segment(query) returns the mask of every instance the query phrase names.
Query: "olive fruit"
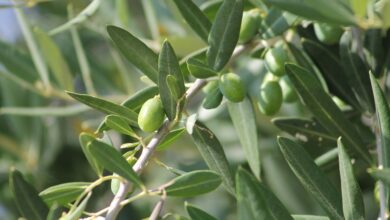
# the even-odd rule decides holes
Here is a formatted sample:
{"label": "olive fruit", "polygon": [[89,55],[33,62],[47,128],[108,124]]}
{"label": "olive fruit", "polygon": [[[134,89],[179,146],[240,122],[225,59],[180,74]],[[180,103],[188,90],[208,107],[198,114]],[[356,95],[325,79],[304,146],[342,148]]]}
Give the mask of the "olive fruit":
{"label": "olive fruit", "polygon": [[288,56],[282,46],[278,46],[278,47],[271,48],[266,52],[265,57],[265,63],[268,70],[272,73],[277,76],[283,76],[285,73],[284,65],[288,60]]}
{"label": "olive fruit", "polygon": [[218,86],[218,83],[210,85],[213,87],[207,89],[206,96],[204,100],[203,101],[202,106],[206,109],[211,109],[215,108],[219,106],[223,98],[223,96]]}
{"label": "olive fruit", "polygon": [[272,115],[276,113],[280,108],[282,104],[283,98],[281,87],[277,81],[264,81],[261,86],[260,88],[260,92],[258,98],[258,105],[261,112],[266,115]]}
{"label": "olive fruit", "polygon": [[282,78],[281,76],[279,83],[281,87],[283,95],[283,101],[288,103],[295,102],[297,99],[298,98],[295,89],[292,84],[288,76],[283,76]]}
{"label": "olive fruit", "polygon": [[139,113],[138,118],[138,122],[139,126],[143,131],[150,132],[157,130],[162,124],[164,120],[165,116],[164,110],[160,99],[157,95],[155,97],[148,100],[143,104]]}
{"label": "olive fruit", "polygon": [[318,40],[325,44],[330,45],[338,43],[339,40],[342,35],[343,31],[340,27],[325,23],[315,23],[314,26],[314,31],[316,36]]}
{"label": "olive fruit", "polygon": [[258,10],[249,10],[251,11],[246,11],[243,13],[241,26],[239,36],[239,43],[245,43],[251,40],[256,34],[261,22],[261,18],[260,14]]}
{"label": "olive fruit", "polygon": [[239,75],[232,73],[226,73],[221,76],[219,80],[219,88],[222,93],[229,101],[234,102],[242,102],[245,97],[246,91],[243,83]]}

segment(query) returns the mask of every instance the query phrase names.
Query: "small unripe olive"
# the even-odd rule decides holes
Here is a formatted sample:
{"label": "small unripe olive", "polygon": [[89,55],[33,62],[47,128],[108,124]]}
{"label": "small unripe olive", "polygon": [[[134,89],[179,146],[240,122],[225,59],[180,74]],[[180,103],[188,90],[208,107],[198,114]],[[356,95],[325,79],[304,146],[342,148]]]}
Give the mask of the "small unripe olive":
{"label": "small unripe olive", "polygon": [[219,87],[219,85],[218,81],[214,80],[216,81],[211,81],[207,83],[207,85],[202,88],[202,91],[206,94],[213,90],[214,90],[214,89]]}
{"label": "small unripe olive", "polygon": [[165,116],[164,110],[161,102],[160,98],[156,96],[156,97],[150,99],[145,102],[141,108],[141,109],[138,116],[138,123],[140,127],[143,131],[150,132],[154,131],[161,127],[163,123]]}
{"label": "small unripe olive", "polygon": [[258,29],[262,20],[260,14],[258,10],[249,10],[251,11],[246,11],[243,13],[242,20],[239,37],[239,43],[245,43],[249,41],[255,36]]}
{"label": "small unripe olive", "polygon": [[205,99],[204,99],[202,104],[203,108],[207,109],[211,109],[215,108],[219,106],[223,98],[223,96],[218,86],[217,84],[217,86],[211,89],[207,93]]}
{"label": "small unripe olive", "polygon": [[232,73],[228,73],[222,75],[219,80],[219,88],[222,93],[229,101],[234,102],[242,102],[245,97],[246,91],[243,83],[239,75]]}
{"label": "small unripe olive", "polygon": [[284,77],[281,77],[279,82],[282,90],[283,96],[283,101],[287,102],[288,103],[294,102],[296,101],[298,97],[294,87],[291,82],[289,78],[286,76],[282,76]]}
{"label": "small unripe olive", "polygon": [[325,44],[330,45],[338,43],[339,40],[343,32],[342,28],[341,28],[338,26],[331,25],[326,23],[315,23],[314,26],[314,31],[316,36],[318,40]]}
{"label": "small unripe olive", "polygon": [[258,98],[258,105],[261,112],[266,115],[272,115],[279,111],[280,108],[282,104],[283,98],[281,87],[277,81],[264,81],[261,86],[260,88],[260,92]]}
{"label": "small unripe olive", "polygon": [[281,45],[277,47],[271,48],[266,52],[265,59],[265,63],[268,70],[272,73],[277,76],[283,76],[285,73],[284,65],[288,60],[288,56],[286,52]]}

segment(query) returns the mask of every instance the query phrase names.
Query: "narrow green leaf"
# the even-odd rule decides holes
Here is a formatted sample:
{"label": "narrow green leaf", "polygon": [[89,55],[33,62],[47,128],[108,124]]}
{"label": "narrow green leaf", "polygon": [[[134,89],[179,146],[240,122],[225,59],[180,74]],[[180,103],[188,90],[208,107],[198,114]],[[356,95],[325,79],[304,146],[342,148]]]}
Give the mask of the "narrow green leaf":
{"label": "narrow green leaf", "polygon": [[49,32],[50,35],[55,35],[69,29],[73,26],[79,24],[83,22],[93,15],[98,9],[101,3],[101,0],[93,0],[88,6],[77,15],[73,18],[67,22],[57,27]]}
{"label": "narrow green leaf", "polygon": [[246,171],[240,167],[237,171],[236,176],[236,187],[237,197],[238,217],[239,219],[256,220],[254,219],[260,220],[264,220],[271,219],[271,216],[267,207],[266,201],[262,197],[258,188],[258,184],[257,180]]}
{"label": "narrow green leaf", "polygon": [[88,187],[90,183],[86,182],[72,182],[70,183],[66,183],[57,185],[50,187],[39,193],[39,195],[45,202],[47,205],[51,206],[55,203],[59,204],[60,205],[66,205],[71,202],[75,201],[82,192]]}
{"label": "narrow green leaf", "polygon": [[316,0],[317,1],[309,0],[266,0],[266,2],[287,11],[303,17],[308,19],[338,24],[343,25],[356,25],[357,21],[351,9],[344,4],[340,1]]}
{"label": "narrow green leaf", "polygon": [[388,168],[386,169],[369,169],[368,171],[371,176],[378,180],[383,181],[386,185],[390,185],[390,169]]}
{"label": "narrow green leaf", "polygon": [[166,113],[169,120],[173,120],[176,116],[179,113],[176,111],[181,109],[177,107],[182,105],[185,102],[182,100],[185,92],[184,80],[180,68],[177,58],[173,49],[169,42],[165,41],[159,56],[158,65],[159,76],[158,85],[160,93],[161,100]]}
{"label": "narrow green leaf", "polygon": [[205,15],[192,0],[173,0],[182,15],[186,21],[195,32],[206,42],[207,42],[208,37],[211,26],[211,22],[209,20]]}
{"label": "narrow green leaf", "polygon": [[344,216],[346,220],[364,220],[365,218],[363,198],[361,192],[360,188],[354,175],[353,169],[350,158],[347,153],[343,144],[341,138],[338,139],[339,159],[339,165],[341,184],[342,195],[343,207]]}
{"label": "narrow green leaf", "polygon": [[348,81],[354,93],[356,98],[359,102],[363,109],[367,110],[370,112],[374,112],[374,105],[373,96],[371,88],[369,81],[369,73],[368,69],[366,65],[357,52],[352,51],[352,33],[349,31],[345,31],[340,40],[340,54],[341,62],[343,65],[344,71],[348,77]]}
{"label": "narrow green leaf", "polygon": [[88,148],[87,147],[90,142],[96,139],[95,138],[95,137],[87,133],[84,133],[84,132],[79,135],[79,141],[83,152],[86,157],[88,162],[94,171],[99,177],[102,176],[103,170],[103,168],[99,165],[95,159],[91,154]]}
{"label": "narrow green leaf", "polygon": [[364,37],[364,51],[363,49],[365,59],[370,69],[376,77],[380,77],[383,71],[382,70],[384,66],[385,60],[385,47],[383,46],[382,35],[382,29],[377,28],[379,29],[370,29],[365,32]]}
{"label": "narrow green leaf", "polygon": [[272,7],[267,14],[265,18],[261,22],[259,30],[261,38],[266,39],[268,39],[281,35],[290,28],[290,26],[294,24],[297,20],[298,17],[289,13],[290,12],[283,11],[275,7]]}
{"label": "narrow green leaf", "polygon": [[299,140],[306,143],[310,144],[314,146],[322,147],[327,146],[336,146],[337,136],[332,134],[327,131],[318,123],[312,120],[301,118],[272,118],[272,123],[280,129],[286,132],[295,137]]}
{"label": "narrow green leaf", "polygon": [[305,215],[292,215],[293,219],[296,220],[330,220],[329,217],[323,216],[306,215]]}
{"label": "narrow green leaf", "polygon": [[372,89],[374,95],[376,111],[376,115],[378,123],[378,126],[380,130],[381,142],[380,140],[381,148],[381,153],[382,157],[380,160],[384,164],[382,164],[384,168],[390,168],[390,110],[387,99],[379,84],[373,75],[374,74],[370,74]]}
{"label": "narrow green leaf", "polygon": [[11,168],[9,176],[9,181],[10,187],[14,197],[18,209],[21,215],[27,219],[36,220],[42,220],[46,219],[47,213],[48,215],[49,209],[43,201],[38,195],[38,193],[34,187],[25,180],[23,176],[19,171],[14,168]]}
{"label": "narrow green leaf", "polygon": [[313,114],[319,122],[326,130],[333,135],[342,136],[347,146],[350,150],[369,163],[371,163],[371,159],[367,150],[360,136],[353,125],[344,115],[331,98],[322,88],[314,76],[302,68],[293,64],[286,64],[286,71],[292,83],[307,107]]}
{"label": "narrow green leaf", "polygon": [[188,69],[191,74],[192,75],[197,78],[206,78],[214,76],[217,76],[217,73],[208,67],[207,64],[206,64],[199,60],[194,58],[191,58],[187,60],[187,67]]}
{"label": "narrow green leaf", "polygon": [[249,99],[245,97],[244,101],[238,103],[228,102],[228,107],[229,113],[235,127],[235,129],[239,138],[245,154],[252,171],[259,180],[260,178],[261,170],[260,149],[258,145],[258,139],[256,125],[255,121],[256,121],[252,105]]}
{"label": "narrow green leaf", "polygon": [[61,220],[79,220],[83,213],[85,209],[92,194],[91,191],[83,200],[73,212],[67,214],[65,217],[61,218]]}
{"label": "narrow green leaf", "polygon": [[108,127],[123,134],[133,137],[137,138],[137,136],[133,129],[130,127],[128,123],[123,117],[115,115],[107,115],[105,119],[105,123],[106,123]]}
{"label": "narrow green leaf", "polygon": [[149,99],[159,94],[159,91],[157,86],[152,86],[143,89],[137,92],[121,103],[121,105],[122,105],[136,112],[138,112],[142,106],[144,102],[145,102]]}
{"label": "narrow green leaf", "polygon": [[278,143],[285,159],[292,170],[306,189],[318,202],[332,219],[344,219],[342,210],[340,194],[321,170],[314,162],[305,150],[298,144],[286,138],[278,137]]}
{"label": "narrow green leaf", "polygon": [[217,220],[217,219],[206,212],[195,206],[186,202],[185,205],[186,210],[188,214],[191,218],[191,220]]}
{"label": "narrow green leaf", "polygon": [[109,171],[117,174],[123,177],[132,182],[144,190],[144,186],[138,175],[135,172],[132,167],[120,153],[115,149],[111,146],[101,141],[93,140],[88,144],[88,148],[91,153],[99,164]]}
{"label": "narrow green leaf", "polygon": [[242,18],[243,10],[243,4],[242,0],[225,0],[222,4],[218,11],[214,22],[213,22],[208,40],[210,46],[207,52],[208,61],[209,67],[218,72],[223,69],[228,62],[233,52],[238,41],[240,27]]}
{"label": "narrow green leaf", "polygon": [[36,27],[34,30],[37,37],[37,40],[41,49],[42,53],[50,68],[58,84],[64,89],[69,91],[73,91],[73,77],[69,67],[59,48],[53,40],[47,33],[40,29]]}
{"label": "narrow green leaf", "polygon": [[119,105],[103,99],[88,95],[84,94],[80,94],[71,92],[67,92],[70,96],[78,101],[87,105],[106,114],[112,114],[116,115],[121,116],[127,120],[130,124],[134,126],[138,126],[137,117],[138,119],[138,114],[132,110],[123,106]]}
{"label": "narrow green leaf", "polygon": [[126,58],[130,62],[133,64],[140,70],[149,78],[154,82],[157,83],[158,79],[158,55],[154,52],[141,41],[137,38],[125,30],[121,28],[114,26],[108,26],[107,30],[110,37],[118,48]]}
{"label": "narrow green leaf", "polygon": [[316,42],[312,41],[313,40],[303,39],[302,43],[304,50],[310,55],[320,68],[323,74],[323,76],[327,81],[330,84],[329,87],[333,88],[334,91],[329,91],[338,96],[346,101],[355,108],[360,107],[349,84],[348,75],[345,73],[339,57],[338,57],[325,47]]}
{"label": "narrow green leaf", "polygon": [[220,176],[216,173],[212,171],[204,170],[199,170],[195,171],[189,172],[175,178],[170,183],[165,189],[166,194],[169,196],[188,197],[195,196],[207,193],[217,188],[222,182]]}
{"label": "narrow green leaf", "polygon": [[349,0],[350,5],[355,14],[361,18],[364,18],[367,12],[368,0]]}
{"label": "narrow green leaf", "polygon": [[156,149],[158,151],[162,151],[166,149],[175,141],[182,136],[182,135],[185,131],[185,128],[181,128],[173,130],[172,131],[168,133],[160,143]]}
{"label": "narrow green leaf", "polygon": [[315,74],[316,78],[319,80],[325,91],[329,91],[327,84],[322,74],[314,62],[302,48],[299,48],[295,45],[291,43],[286,44],[293,57],[299,66],[301,66],[306,69],[310,72]]}
{"label": "narrow green leaf", "polygon": [[213,132],[207,128],[204,124],[200,122],[196,122],[191,135],[197,147],[206,163],[210,169],[215,171],[220,174],[224,185],[228,192],[234,195],[235,194],[234,189],[234,182],[228,162],[222,146],[217,138]]}
{"label": "narrow green leaf", "polygon": [[53,204],[50,208],[49,212],[47,216],[46,220],[56,220],[60,219],[60,218],[62,214],[63,209],[57,204]]}

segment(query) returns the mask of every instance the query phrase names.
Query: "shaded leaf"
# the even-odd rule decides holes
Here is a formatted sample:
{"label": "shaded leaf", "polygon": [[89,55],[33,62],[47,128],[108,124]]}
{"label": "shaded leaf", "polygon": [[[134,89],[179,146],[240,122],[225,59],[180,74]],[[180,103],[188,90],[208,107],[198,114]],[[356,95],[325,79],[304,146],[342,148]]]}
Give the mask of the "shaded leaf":
{"label": "shaded leaf", "polygon": [[88,149],[99,164],[109,171],[117,174],[123,177],[132,182],[144,190],[144,185],[137,174],[132,167],[120,153],[115,149],[111,146],[101,141],[93,140],[88,145]]}
{"label": "shaded leaf", "polygon": [[371,159],[367,150],[359,134],[353,125],[344,115],[331,98],[322,88],[316,79],[304,69],[293,64],[286,64],[286,71],[297,92],[308,108],[313,114],[321,125],[333,135],[342,136],[347,146],[352,151],[367,162],[371,164]]}
{"label": "shaded leaf", "polygon": [[73,77],[67,62],[63,56],[60,50],[56,44],[50,36],[45,32],[39,28],[35,28],[34,30],[43,55],[49,66],[57,82],[63,89],[71,91],[73,90]]}
{"label": "shaded leaf", "polygon": [[65,183],[53,186],[46,189],[39,193],[39,196],[50,206],[56,203],[60,205],[65,205],[76,200],[80,194],[91,184],[87,182],[72,182],[70,183]]}
{"label": "shaded leaf", "polygon": [[289,12],[290,12],[308,19],[320,21],[329,23],[333,23],[343,25],[353,25],[357,23],[357,21],[352,11],[344,4],[340,1],[316,0],[317,1],[307,0],[267,0],[264,2],[271,4]]}
{"label": "shaded leaf", "polygon": [[364,206],[362,194],[360,188],[354,175],[350,157],[348,155],[342,142],[341,138],[338,139],[339,161],[339,165],[341,184],[342,195],[343,207],[344,216],[346,220],[365,220]]}
{"label": "shaded leaf", "polygon": [[261,170],[260,149],[258,145],[258,139],[256,125],[256,121],[252,105],[249,99],[245,97],[244,101],[237,103],[228,102],[228,107],[229,113],[234,125],[236,131],[238,135],[246,157],[253,173],[254,173],[256,177],[260,179]]}
{"label": "shaded leaf", "polygon": [[103,99],[88,95],[84,94],[80,94],[71,92],[67,92],[70,96],[78,101],[87,105],[97,110],[107,114],[111,114],[121,116],[127,120],[130,124],[134,126],[138,126],[138,121],[137,123],[138,115],[138,114],[130,109]]}
{"label": "shaded leaf", "polygon": [[15,199],[17,208],[22,216],[28,219],[35,220],[41,220],[45,219],[49,211],[48,207],[46,205],[43,201],[38,195],[38,193],[34,187],[25,180],[23,176],[17,169],[11,168],[9,176],[9,182],[11,190]]}
{"label": "shaded leaf", "polygon": [[139,70],[154,82],[157,83],[158,79],[158,55],[155,53],[141,41],[137,38],[125,30],[121,28],[114,26],[108,26],[107,29],[109,35],[115,44],[125,57],[130,62],[136,66]]}
{"label": "shaded leaf", "polygon": [[238,41],[240,27],[242,18],[243,10],[243,4],[242,0],[225,0],[222,4],[218,11],[214,22],[213,23],[208,40],[209,46],[210,46],[207,52],[208,63],[209,67],[218,72],[223,69],[229,60],[233,52]]}
{"label": "shaded leaf", "polygon": [[151,86],[140,90],[121,103],[121,105],[122,105],[136,112],[138,112],[144,103],[151,98],[159,94],[159,91],[157,86]]}
{"label": "shaded leaf", "polygon": [[308,192],[312,194],[312,195],[332,219],[344,219],[342,210],[340,194],[321,170],[314,162],[305,150],[298,144],[286,138],[278,137],[278,143],[283,155],[291,169]]}
{"label": "shaded leaf", "polygon": [[217,219],[206,212],[195,206],[186,202],[185,205],[186,210],[189,216],[190,216],[192,220],[217,220]]}
{"label": "shaded leaf", "polygon": [[158,85],[160,93],[160,97],[164,108],[168,118],[172,121],[176,116],[179,113],[176,111],[181,109],[177,107],[180,106],[184,103],[183,98],[185,91],[184,81],[177,58],[173,49],[169,42],[165,41],[159,56],[158,65],[159,77],[158,81]]}
{"label": "shaded leaf", "polygon": [[187,22],[194,31],[206,42],[207,42],[208,37],[211,26],[211,22],[209,20],[205,15],[192,0],[173,0],[182,15]]}
{"label": "shaded leaf", "polygon": [[378,180],[383,181],[386,185],[390,185],[390,169],[388,168],[386,169],[369,169],[368,171],[371,176]]}
{"label": "shaded leaf", "polygon": [[79,220],[82,215],[85,209],[92,194],[91,191],[83,200],[78,206],[75,210],[70,213],[69,213],[64,217],[60,219],[62,220]]}
{"label": "shaded leaf", "polygon": [[130,127],[128,123],[123,117],[115,115],[109,115],[105,117],[105,122],[108,127],[123,134],[133,137],[137,138],[137,136],[133,129]]}
{"label": "shaded leaf", "polygon": [[172,180],[170,184],[165,188],[165,191],[168,196],[172,196],[187,197],[195,196],[210,192],[217,188],[221,183],[221,179],[219,175],[213,171],[203,170],[198,170],[183,174],[179,176]]}
{"label": "shaded leaf", "polygon": [[156,149],[158,151],[162,151],[166,149],[174,142],[179,138],[181,137],[185,130],[185,128],[181,128],[173,130],[166,135],[162,141],[161,141]]}
{"label": "shaded leaf", "polygon": [[206,163],[210,169],[215,171],[220,174],[224,185],[228,192],[234,195],[234,182],[233,177],[231,173],[230,167],[223,149],[219,141],[213,132],[207,128],[204,124],[200,122],[196,122],[191,135],[197,147]]}
{"label": "shaded leaf", "polygon": [[385,61],[385,54],[384,47],[382,43],[382,29],[370,29],[365,32],[364,39],[364,48],[363,52],[366,62],[368,65],[370,69],[376,77],[380,77]]}
{"label": "shaded leaf", "polygon": [[206,78],[214,76],[217,76],[217,73],[209,68],[206,64],[199,60],[194,58],[191,58],[187,60],[187,67],[188,69],[191,74],[192,75],[197,78]]}

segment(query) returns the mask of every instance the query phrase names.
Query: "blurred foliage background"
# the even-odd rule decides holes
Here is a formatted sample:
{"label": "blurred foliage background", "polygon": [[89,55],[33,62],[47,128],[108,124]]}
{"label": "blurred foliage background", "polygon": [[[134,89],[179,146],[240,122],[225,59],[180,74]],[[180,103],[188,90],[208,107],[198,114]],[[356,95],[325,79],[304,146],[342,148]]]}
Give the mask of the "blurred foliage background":
{"label": "blurred foliage background", "polygon": [[[12,165],[26,174],[39,191],[56,184],[75,181],[93,181],[95,177],[84,156],[79,145],[78,136],[81,131],[94,131],[102,120],[104,116],[67,97],[52,74],[49,75],[55,91],[48,95],[42,95],[22,83],[17,83],[5,73],[11,73],[13,69],[24,68],[19,76],[39,89],[38,75],[13,9],[8,7],[10,1],[0,1],[0,33],[0,132],[0,219],[16,219],[18,215],[8,185],[8,171]],[[95,13],[76,27],[86,56],[93,87],[97,95],[119,103],[140,89],[145,87],[148,83],[136,69],[123,58],[109,40],[105,28],[109,23],[121,26],[142,39],[152,48],[158,51],[162,41],[168,38],[180,58],[206,46],[192,31],[184,21],[171,1],[167,0],[113,0],[101,2],[99,7]],[[271,123],[271,118],[257,112],[257,122],[262,161],[262,175],[266,183],[293,214],[323,214],[322,210],[304,190],[290,170],[282,157],[276,144],[276,136],[282,132]],[[216,134],[223,145],[228,158],[234,169],[245,160],[239,141],[224,105],[212,110],[199,108],[202,94],[199,94],[190,107],[190,113],[198,112],[200,120],[205,122]],[[27,1],[32,7],[22,8],[30,25],[48,32],[66,22],[69,18],[67,7],[71,2],[75,14],[83,10],[90,2],[86,0],[60,0],[37,2],[31,0]],[[159,160],[171,167],[186,171],[196,169],[207,168],[189,137],[185,134],[168,149],[157,153]],[[221,189],[209,194],[195,198],[185,199],[220,219],[236,219],[235,199]],[[68,64],[73,79],[74,91],[86,94],[85,80],[82,75],[82,66],[79,62],[77,49],[69,31],[65,31],[52,36]],[[234,71],[242,76],[250,93],[256,92],[264,75],[267,71],[262,60],[243,54],[232,67]],[[172,173],[152,160],[142,176],[150,186],[157,186],[173,177]],[[148,216],[156,201],[148,200],[140,201],[125,207],[119,219],[140,219]],[[365,174],[360,180],[364,196],[368,219],[375,219],[378,210],[373,191],[374,181]],[[277,116],[295,116],[310,117],[298,101],[293,104],[284,103]],[[88,209],[95,210],[103,208],[113,198],[108,183],[99,188],[101,196]],[[183,199],[169,199],[165,208],[166,212],[184,214]],[[333,143],[324,143],[321,147],[314,145],[306,147],[314,158],[333,147]],[[106,134],[114,144],[119,145],[124,141],[124,137],[113,131]],[[324,169],[334,181],[339,181],[337,169]],[[195,2],[202,8],[219,1],[196,0]],[[209,8],[207,14],[211,19],[215,15],[216,9]],[[367,143],[375,139],[368,131]],[[27,2],[18,1],[21,5]]]}

